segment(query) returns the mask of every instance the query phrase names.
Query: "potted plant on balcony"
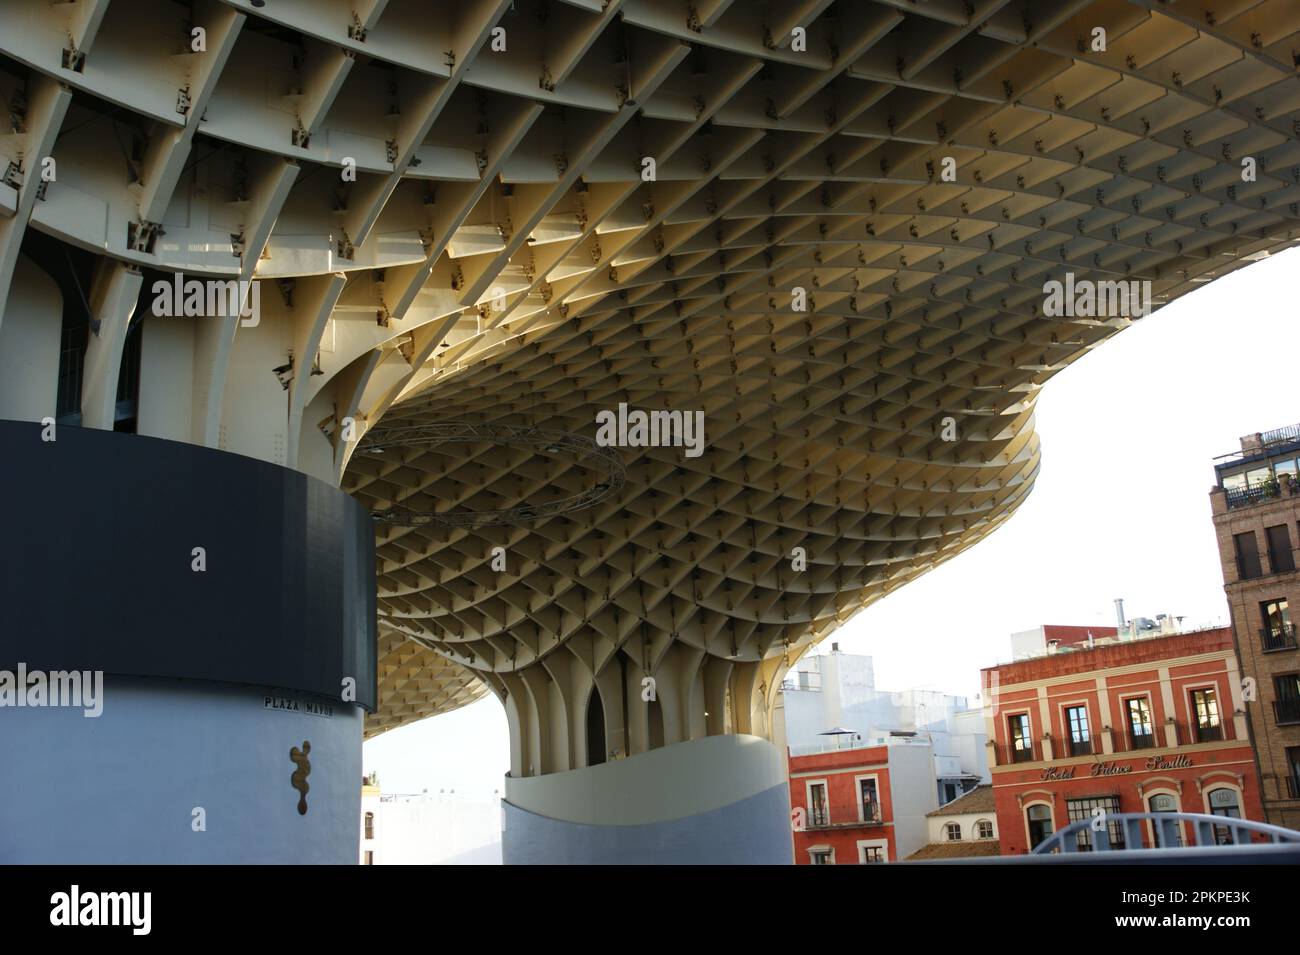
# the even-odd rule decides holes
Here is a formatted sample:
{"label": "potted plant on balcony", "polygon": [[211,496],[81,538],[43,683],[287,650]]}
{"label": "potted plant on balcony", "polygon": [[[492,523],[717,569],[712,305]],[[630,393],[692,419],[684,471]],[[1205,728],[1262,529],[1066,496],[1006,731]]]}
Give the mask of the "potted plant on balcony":
{"label": "potted plant on balcony", "polygon": [[1262,483],[1263,493],[1268,498],[1278,497],[1280,492],[1279,483],[1277,477],[1271,471]]}

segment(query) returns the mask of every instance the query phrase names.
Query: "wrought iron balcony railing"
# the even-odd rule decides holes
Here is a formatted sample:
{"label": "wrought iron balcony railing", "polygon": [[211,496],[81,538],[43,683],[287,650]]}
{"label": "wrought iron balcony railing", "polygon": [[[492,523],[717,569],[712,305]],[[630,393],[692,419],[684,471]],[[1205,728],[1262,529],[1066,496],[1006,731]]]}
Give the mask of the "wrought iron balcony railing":
{"label": "wrought iron balcony railing", "polygon": [[1281,725],[1300,723],[1300,699],[1292,698],[1281,698],[1273,702],[1274,713],[1276,722]]}
{"label": "wrought iron balcony railing", "polygon": [[1220,720],[1213,723],[1202,723],[1197,721],[1176,724],[1176,736],[1178,746],[1235,739],[1235,733],[1232,722]]}
{"label": "wrought iron balcony railing", "polygon": [[1226,503],[1229,510],[1252,506],[1267,501],[1300,494],[1300,482],[1293,480],[1287,482],[1271,482],[1239,488],[1225,488]]}
{"label": "wrought iron balcony railing", "polygon": [[1135,733],[1132,729],[1118,729],[1110,731],[1113,747],[1113,751],[1117,753],[1144,750],[1154,748],[1164,744],[1158,742],[1155,728],[1151,727],[1148,732],[1143,733],[1139,732]]}
{"label": "wrought iron balcony railing", "polygon": [[1263,652],[1270,652],[1297,648],[1294,624],[1286,623],[1278,626],[1260,628],[1261,643]]}
{"label": "wrought iron balcony railing", "polygon": [[995,748],[996,765],[1008,765],[1019,763],[1037,762],[1043,759],[1041,744],[1037,742],[1021,741],[1010,744],[999,744]]}
{"label": "wrought iron balcony railing", "polygon": [[878,803],[864,803],[861,808],[862,812],[862,817],[844,815],[840,818],[833,821],[828,807],[812,808],[806,811],[804,826],[806,829],[849,828],[856,826],[877,825],[882,822],[882,814]]}
{"label": "wrought iron balcony railing", "polygon": [[1064,747],[1069,756],[1081,756],[1098,754],[1102,752],[1102,748],[1099,742],[1092,739],[1077,740],[1072,738],[1064,741]]}

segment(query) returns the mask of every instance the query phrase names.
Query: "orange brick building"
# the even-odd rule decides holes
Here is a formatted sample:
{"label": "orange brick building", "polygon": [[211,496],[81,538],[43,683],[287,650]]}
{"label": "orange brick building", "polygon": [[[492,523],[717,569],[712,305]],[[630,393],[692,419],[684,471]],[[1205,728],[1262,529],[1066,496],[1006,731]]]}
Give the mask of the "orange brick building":
{"label": "orange brick building", "polygon": [[[1076,820],[1095,818],[1096,813],[1182,811],[1264,820],[1254,754],[1248,735],[1241,677],[1230,627],[1203,631],[1128,638],[1122,636],[1063,642],[1039,656],[982,670],[982,683],[987,710],[990,763],[1002,854],[1025,854],[1048,835]],[[1077,837],[1080,849],[1091,849],[1091,833],[1085,828]],[[1120,825],[1110,826],[1112,845],[1124,841]],[[1148,824],[1144,845],[1158,845],[1158,836]]]}

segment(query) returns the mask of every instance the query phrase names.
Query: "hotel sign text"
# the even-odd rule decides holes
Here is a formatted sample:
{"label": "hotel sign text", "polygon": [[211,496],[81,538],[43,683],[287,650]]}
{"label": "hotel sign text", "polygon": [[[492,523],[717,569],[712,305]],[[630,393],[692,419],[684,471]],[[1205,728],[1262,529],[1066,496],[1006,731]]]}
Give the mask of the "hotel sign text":
{"label": "hotel sign text", "polygon": [[[1176,756],[1153,756],[1146,759],[1142,765],[1141,771],[1169,770],[1191,768],[1193,764],[1189,756],[1185,755]],[[1135,771],[1134,764],[1123,764],[1113,761],[1105,761],[1092,764],[1089,768],[1089,777],[1103,777],[1129,774]],[[1047,767],[1041,771],[1040,777],[1042,781],[1058,781],[1074,779],[1078,765],[1067,767]]]}

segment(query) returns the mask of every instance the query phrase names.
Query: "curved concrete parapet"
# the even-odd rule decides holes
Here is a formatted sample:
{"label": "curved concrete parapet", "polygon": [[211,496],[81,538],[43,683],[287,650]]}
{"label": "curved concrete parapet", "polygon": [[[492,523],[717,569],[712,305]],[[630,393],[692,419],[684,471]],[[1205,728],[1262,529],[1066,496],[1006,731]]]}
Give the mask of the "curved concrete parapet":
{"label": "curved concrete parapet", "polygon": [[777,746],[754,736],[728,734],[680,743],[627,759],[563,773],[529,778],[507,778],[503,810],[503,860],[508,864],[791,864],[788,791]]}
{"label": "curved concrete parapet", "polygon": [[[351,704],[324,703],[300,693],[224,683],[105,675],[97,693],[83,693],[83,706],[7,706],[0,713],[0,764],[7,768],[8,787],[0,805],[0,864],[356,864],[360,799],[362,709]],[[309,748],[304,814],[293,775],[302,768],[290,754]]]}

